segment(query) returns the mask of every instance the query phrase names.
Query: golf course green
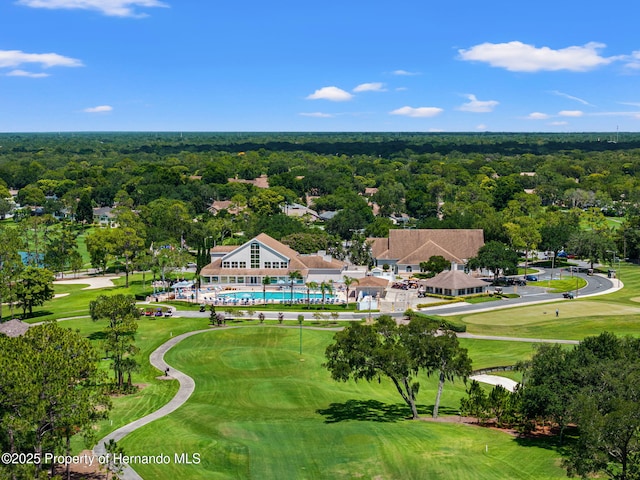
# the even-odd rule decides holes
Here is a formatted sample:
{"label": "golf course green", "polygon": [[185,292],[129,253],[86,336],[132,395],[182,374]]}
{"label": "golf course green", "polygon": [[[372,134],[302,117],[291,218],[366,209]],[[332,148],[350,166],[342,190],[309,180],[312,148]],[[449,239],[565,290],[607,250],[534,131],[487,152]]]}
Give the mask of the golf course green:
{"label": "golf course green", "polygon": [[[299,355],[299,329],[265,326],[260,327],[219,329],[187,338],[167,353],[166,361],[194,378],[197,388],[187,403],[172,414],[135,431],[120,442],[128,455],[166,455],[171,461],[157,465],[132,465],[142,477],[159,479],[272,478],[284,479],[361,478],[395,479],[400,478],[484,479],[565,478],[565,472],[559,465],[559,455],[543,440],[523,440],[505,432],[454,422],[428,421],[435,396],[435,382],[425,377],[420,379],[423,386],[418,397],[419,411],[426,421],[409,421],[410,413],[388,380],[371,383],[336,383],[322,366],[326,346],[331,342],[333,332],[303,330],[303,354]],[[441,410],[446,415],[456,413],[460,398],[464,393],[464,384],[459,381],[445,387]]]}

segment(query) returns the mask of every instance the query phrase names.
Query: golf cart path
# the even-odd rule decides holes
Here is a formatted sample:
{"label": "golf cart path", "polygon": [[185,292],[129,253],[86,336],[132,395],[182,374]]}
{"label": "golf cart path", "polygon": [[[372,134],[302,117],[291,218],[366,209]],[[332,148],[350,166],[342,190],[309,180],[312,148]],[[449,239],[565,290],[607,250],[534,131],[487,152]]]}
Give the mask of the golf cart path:
{"label": "golf cart path", "polygon": [[[173,337],[150,354],[150,364],[162,372],[169,370],[169,377],[178,380],[179,384],[178,392],[169,402],[157,410],[141,418],[119,428],[98,441],[93,450],[94,456],[106,455],[105,444],[111,440],[118,441],[139,428],[165,416],[175,411],[187,401],[195,389],[195,381],[188,375],[169,366],[164,359],[166,352],[186,338],[197,334],[218,330],[210,329],[203,329],[189,332]],[[501,385],[512,392],[517,382],[504,377],[481,374],[470,378],[493,385]],[[532,342],[579,343],[576,341],[541,339],[517,339],[508,337],[490,336],[479,336],[467,334],[457,334],[462,337],[490,340],[511,340]],[[130,466],[126,466],[120,476],[121,480],[142,480],[141,476]],[[325,328],[303,327],[305,329],[329,330]],[[225,327],[224,330],[231,328],[244,328],[239,326],[237,327]]]}
{"label": "golf cart path", "polygon": [[[191,395],[195,389],[195,382],[191,377],[175,369],[171,369],[164,360],[165,353],[182,340],[191,336],[212,330],[210,329],[188,332],[174,337],[157,348],[149,357],[151,365],[163,372],[169,369],[169,377],[176,379],[179,383],[179,388],[177,393],[169,402],[159,409],[110,433],[110,434],[98,441],[96,445],[93,449],[94,455],[106,455],[105,444],[111,440],[118,441],[130,433],[139,428],[165,416],[173,412],[185,403]],[[130,466],[126,466],[120,478],[124,480],[142,480],[142,477],[137,474]]]}

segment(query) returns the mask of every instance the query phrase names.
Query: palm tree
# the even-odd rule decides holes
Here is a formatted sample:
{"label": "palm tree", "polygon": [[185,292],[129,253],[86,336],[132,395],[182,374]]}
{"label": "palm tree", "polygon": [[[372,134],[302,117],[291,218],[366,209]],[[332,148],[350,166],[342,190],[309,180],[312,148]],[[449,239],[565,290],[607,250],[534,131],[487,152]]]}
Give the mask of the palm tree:
{"label": "palm tree", "polygon": [[301,274],[298,270],[296,270],[289,273],[290,286],[291,292],[291,303],[293,303],[293,291],[294,281],[303,279],[303,278]]}
{"label": "palm tree", "polygon": [[346,290],[346,309],[348,309],[349,299],[350,286],[354,283],[359,284],[359,280],[355,278],[347,276],[343,276],[343,283],[345,284]]}
{"label": "palm tree", "polygon": [[320,288],[322,296],[322,303],[324,306],[325,302],[325,297],[326,291],[328,287],[329,286],[327,282],[324,281],[320,283]]}
{"label": "palm tree", "polygon": [[325,299],[325,293],[329,294],[330,296],[333,292],[333,282],[334,281],[330,280],[328,282],[324,282],[324,281],[320,284],[320,288],[322,293],[322,300],[323,306],[326,304]]}
{"label": "palm tree", "polygon": [[317,282],[310,281],[312,282],[306,282],[307,292],[307,306],[308,310],[310,306],[310,291],[318,288],[318,286]]}
{"label": "palm tree", "polygon": [[272,278],[268,276],[264,276],[262,280],[263,290],[263,303],[266,304],[266,286],[271,284]]}

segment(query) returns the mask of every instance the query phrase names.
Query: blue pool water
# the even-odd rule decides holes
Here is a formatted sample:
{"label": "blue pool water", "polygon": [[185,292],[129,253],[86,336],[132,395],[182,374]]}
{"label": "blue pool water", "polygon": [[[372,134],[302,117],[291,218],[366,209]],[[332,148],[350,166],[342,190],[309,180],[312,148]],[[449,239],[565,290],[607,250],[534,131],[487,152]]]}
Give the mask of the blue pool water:
{"label": "blue pool water", "polygon": [[[248,292],[240,292],[233,292],[219,293],[217,296],[218,299],[251,299],[261,301],[265,298],[262,291]],[[291,301],[291,290],[284,290],[279,292],[265,292],[267,302],[270,300]],[[294,291],[293,294],[293,300],[307,300],[307,296],[306,292]],[[309,298],[312,299],[322,299],[322,295],[317,293],[310,293]],[[332,296],[325,294],[325,301],[333,298]]]}

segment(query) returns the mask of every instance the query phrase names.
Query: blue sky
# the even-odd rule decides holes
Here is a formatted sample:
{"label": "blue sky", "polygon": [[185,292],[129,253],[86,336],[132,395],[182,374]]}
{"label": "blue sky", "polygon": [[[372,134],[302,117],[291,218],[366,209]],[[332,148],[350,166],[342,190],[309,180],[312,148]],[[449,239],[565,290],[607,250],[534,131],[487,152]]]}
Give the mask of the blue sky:
{"label": "blue sky", "polygon": [[526,2],[452,0],[448,2],[359,0],[312,2],[287,0],[222,2],[187,0],[5,0],[0,3],[0,132],[114,131],[438,131],[591,132],[640,131],[640,36],[636,34],[640,5],[636,0],[605,4],[571,0]]}

